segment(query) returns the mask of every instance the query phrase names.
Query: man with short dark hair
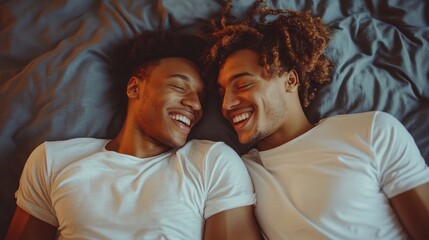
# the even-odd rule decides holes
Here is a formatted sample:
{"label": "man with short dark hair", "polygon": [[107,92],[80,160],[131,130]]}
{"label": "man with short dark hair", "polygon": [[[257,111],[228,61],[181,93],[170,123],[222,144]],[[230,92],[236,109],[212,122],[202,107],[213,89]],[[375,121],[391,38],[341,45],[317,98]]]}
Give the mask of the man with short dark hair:
{"label": "man with short dark hair", "polygon": [[202,116],[201,100],[204,90],[204,84],[200,76],[199,63],[203,43],[198,37],[164,32],[145,32],[135,42],[132,54],[136,69],[128,81],[126,92],[128,99],[127,114],[122,128],[114,139],[78,138],[64,141],[46,142],[35,149],[27,161],[16,193],[18,206],[10,226],[7,239],[54,239],[57,235],[59,239],[257,239],[259,235],[253,213],[255,198],[251,181],[243,163],[237,154],[224,143],[201,140],[193,140],[186,143],[189,132]]}

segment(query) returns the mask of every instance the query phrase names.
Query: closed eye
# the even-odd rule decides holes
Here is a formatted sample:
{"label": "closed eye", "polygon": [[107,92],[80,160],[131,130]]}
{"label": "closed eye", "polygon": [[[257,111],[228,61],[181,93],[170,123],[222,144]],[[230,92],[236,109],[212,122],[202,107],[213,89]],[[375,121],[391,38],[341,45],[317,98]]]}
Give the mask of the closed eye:
{"label": "closed eye", "polygon": [[247,83],[243,84],[239,84],[237,87],[238,92],[239,91],[243,91],[247,90],[253,86],[253,84],[251,83]]}
{"label": "closed eye", "polygon": [[187,90],[183,87],[176,85],[171,85],[172,88],[176,91],[180,93],[186,93]]}

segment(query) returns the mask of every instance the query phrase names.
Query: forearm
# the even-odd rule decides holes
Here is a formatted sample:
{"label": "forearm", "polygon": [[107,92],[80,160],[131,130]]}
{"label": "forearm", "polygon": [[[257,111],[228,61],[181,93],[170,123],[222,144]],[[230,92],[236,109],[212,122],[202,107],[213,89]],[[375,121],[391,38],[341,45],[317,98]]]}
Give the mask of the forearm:
{"label": "forearm", "polygon": [[413,239],[429,239],[429,182],[420,186],[400,194],[390,199],[390,201],[401,222],[406,230]]}
{"label": "forearm", "polygon": [[250,240],[254,240],[261,239],[261,236],[259,232],[259,229],[253,214],[253,206],[247,206],[225,211],[218,213],[211,217],[207,220],[205,225],[204,240],[237,240],[241,239]]}
{"label": "forearm", "polygon": [[29,214],[21,208],[17,207],[14,215],[11,222],[6,238],[6,240],[14,240],[19,239],[26,240],[24,239],[39,240],[37,239],[44,240],[55,239],[57,230],[55,227],[41,220],[40,220]]}

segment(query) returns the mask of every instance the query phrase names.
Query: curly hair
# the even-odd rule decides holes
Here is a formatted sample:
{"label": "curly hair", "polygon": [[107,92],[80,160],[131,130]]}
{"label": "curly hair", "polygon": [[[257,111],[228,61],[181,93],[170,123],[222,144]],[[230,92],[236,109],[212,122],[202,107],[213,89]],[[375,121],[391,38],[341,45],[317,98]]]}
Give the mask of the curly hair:
{"label": "curly hair", "polygon": [[[209,45],[204,60],[205,67],[203,75],[216,75],[228,56],[238,50],[249,49],[259,53],[259,62],[267,74],[264,78],[269,78],[280,75],[291,70],[295,70],[300,78],[299,95],[302,106],[306,109],[314,99],[320,87],[331,81],[332,62],[323,54],[331,37],[328,27],[322,22],[320,18],[311,16],[310,11],[299,11],[276,9],[269,9],[264,0],[257,0],[253,5],[244,20],[239,22],[231,14],[232,2],[228,1],[225,5],[220,17],[212,19],[210,33],[207,37]],[[267,17],[276,18],[268,22]]]}
{"label": "curly hair", "polygon": [[151,67],[157,65],[162,58],[177,57],[186,59],[197,65],[200,69],[202,68],[201,59],[205,46],[205,42],[203,38],[196,35],[180,33],[176,33],[167,31],[145,31],[133,40],[129,55],[130,67],[132,75],[141,78],[145,78],[150,73]]}

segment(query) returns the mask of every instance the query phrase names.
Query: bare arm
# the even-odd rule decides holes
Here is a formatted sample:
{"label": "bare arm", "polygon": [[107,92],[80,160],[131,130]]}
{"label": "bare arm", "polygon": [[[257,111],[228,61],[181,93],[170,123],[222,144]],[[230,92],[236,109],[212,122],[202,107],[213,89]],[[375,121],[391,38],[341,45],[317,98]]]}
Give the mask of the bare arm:
{"label": "bare arm", "polygon": [[391,204],[393,207],[404,227],[413,239],[429,239],[429,183],[426,183],[415,188],[407,191],[396,196],[390,199]]}
{"label": "bare arm", "polygon": [[40,239],[55,239],[57,229],[53,226],[31,215],[19,207],[17,207],[11,222],[6,238],[6,240],[27,239],[33,239],[35,240]]}
{"label": "bare arm", "polygon": [[205,225],[204,240],[211,240],[213,239],[220,240],[235,239],[233,240],[242,239],[250,240],[257,239],[261,239],[261,236],[259,232],[258,226],[254,217],[253,206],[246,206],[224,211],[223,211],[212,216],[207,219]]}

